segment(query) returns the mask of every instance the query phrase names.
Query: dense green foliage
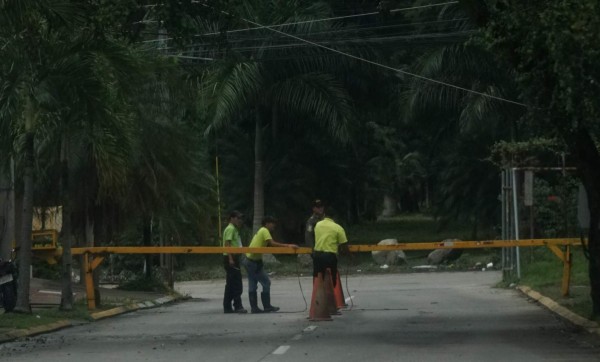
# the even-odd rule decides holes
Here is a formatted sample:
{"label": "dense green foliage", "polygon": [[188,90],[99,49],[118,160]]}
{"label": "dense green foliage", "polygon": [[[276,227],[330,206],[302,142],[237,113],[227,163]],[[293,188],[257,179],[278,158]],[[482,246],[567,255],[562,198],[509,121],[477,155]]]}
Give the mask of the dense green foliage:
{"label": "dense green foliage", "polygon": [[515,70],[515,80],[519,86],[520,98],[528,106],[527,118],[532,121],[532,128],[541,129],[563,141],[577,168],[577,173],[587,192],[587,202],[590,214],[586,255],[589,261],[589,274],[593,306],[592,317],[600,320],[600,193],[597,186],[600,182],[600,153],[598,148],[600,105],[600,85],[598,81],[600,74],[600,64],[597,60],[600,53],[597,40],[600,29],[600,6],[596,0],[562,0],[549,2],[538,0],[522,1],[489,1],[486,8],[477,9],[484,19],[482,41],[491,51],[500,55],[505,64]]}
{"label": "dense green foliage", "polygon": [[[575,165],[587,189],[593,223],[600,219],[600,193],[591,186],[600,183],[600,158],[597,147],[600,90],[597,36],[600,31],[600,6],[593,0],[464,1],[440,4],[420,0],[286,1],[143,1],[1,0],[0,13],[0,210],[6,210],[7,195],[14,190],[18,207],[15,238],[22,247],[22,267],[29,266],[29,235],[33,210],[61,204],[63,212],[61,240],[66,250],[62,276],[70,278],[70,245],[217,245],[219,215],[236,208],[247,214],[246,225],[256,228],[264,214],[275,214],[282,220],[276,238],[300,243],[311,199],[321,198],[349,225],[410,212],[429,213],[440,220],[439,227],[460,222],[473,238],[496,234],[500,216],[500,170],[507,167]],[[573,234],[573,178],[542,176],[537,182],[536,228],[544,236]],[[13,237],[4,235],[7,214],[0,212],[3,254]],[[600,259],[600,242],[593,242],[589,254]],[[561,205],[549,203],[546,195],[560,193]],[[600,240],[600,233],[592,226],[590,240]],[[157,264],[153,257],[146,257],[146,265]]]}

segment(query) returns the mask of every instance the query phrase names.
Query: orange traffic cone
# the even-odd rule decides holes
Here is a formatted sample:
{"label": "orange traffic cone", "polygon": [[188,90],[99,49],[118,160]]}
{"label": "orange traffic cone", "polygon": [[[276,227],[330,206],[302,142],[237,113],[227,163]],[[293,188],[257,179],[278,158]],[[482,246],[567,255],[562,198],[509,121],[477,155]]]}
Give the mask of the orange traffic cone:
{"label": "orange traffic cone", "polygon": [[338,270],[337,277],[337,282],[334,288],[334,294],[335,298],[336,306],[339,309],[344,308],[348,306],[345,302],[345,298],[343,292],[340,275],[339,271]]}
{"label": "orange traffic cone", "polygon": [[324,279],[322,273],[318,273],[317,277],[313,278],[313,289],[309,314],[309,321],[331,321],[332,319],[329,313],[328,308],[327,297],[323,280]]}
{"label": "orange traffic cone", "polygon": [[327,296],[328,310],[331,315],[338,315],[342,313],[338,311],[336,304],[332,279],[331,271],[328,267],[326,270],[325,284],[325,288]]}

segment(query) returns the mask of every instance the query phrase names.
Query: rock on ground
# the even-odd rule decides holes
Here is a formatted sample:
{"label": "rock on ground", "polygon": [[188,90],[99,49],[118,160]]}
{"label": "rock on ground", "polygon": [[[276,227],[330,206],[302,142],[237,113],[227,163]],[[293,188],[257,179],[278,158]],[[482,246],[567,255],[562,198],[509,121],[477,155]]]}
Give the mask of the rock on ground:
{"label": "rock on ground", "polygon": [[[438,265],[444,262],[454,261],[460,257],[462,253],[463,249],[436,249],[429,254],[427,258],[429,265]],[[442,241],[444,243],[448,242],[448,243],[452,242],[459,241],[459,239],[446,239]]]}
{"label": "rock on ground", "polygon": [[[375,262],[379,265],[394,265],[406,262],[406,256],[403,250],[392,250],[390,251],[373,251],[372,256]],[[377,245],[397,245],[398,243],[396,239],[385,239],[380,241]]]}

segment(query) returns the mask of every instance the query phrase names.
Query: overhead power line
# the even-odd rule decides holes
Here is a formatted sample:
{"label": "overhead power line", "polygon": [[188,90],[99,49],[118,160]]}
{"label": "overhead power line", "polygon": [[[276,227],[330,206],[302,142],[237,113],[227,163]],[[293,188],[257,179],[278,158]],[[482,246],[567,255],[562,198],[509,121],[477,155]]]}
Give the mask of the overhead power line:
{"label": "overhead power line", "polygon": [[[369,39],[373,36],[363,37],[358,37],[360,32],[368,32],[376,30],[420,25],[445,24],[467,20],[467,18],[458,18],[456,19],[440,20],[427,22],[405,23],[383,26],[379,26],[355,28],[346,28],[335,30],[311,33],[295,34],[298,36],[309,36],[313,37],[321,35],[326,35],[329,39],[323,41],[332,41],[332,35],[337,35],[341,34],[341,36],[334,40],[363,39]],[[227,44],[244,43],[251,41],[257,41],[270,40],[271,42],[275,42],[279,40],[288,39],[288,37],[283,36],[272,38],[265,36],[261,37],[235,38],[226,40]],[[185,48],[190,48],[215,45],[209,41],[182,45]],[[397,32],[389,34],[389,36],[400,36],[404,35],[409,36],[418,36],[422,34],[417,34],[412,30],[409,31]],[[451,27],[447,29],[439,29],[445,31],[456,31],[457,26]],[[343,37],[345,33],[350,33],[351,38]],[[163,49],[174,49],[177,47],[164,47]],[[157,35],[161,35],[158,33],[155,32],[147,34]],[[462,31],[471,30],[469,29],[465,29]]]}
{"label": "overhead power line", "polygon": [[[463,37],[465,38],[469,35],[475,32],[470,30],[465,31],[443,32],[429,33],[409,35],[398,35],[384,36],[362,37],[343,38],[339,39],[321,41],[315,44],[336,44],[343,45],[355,43],[367,44],[372,43],[380,44],[388,42],[410,42],[422,40],[441,40],[450,38]],[[266,50],[272,50],[309,47],[312,45],[300,41],[291,43],[276,43],[268,45],[246,46],[235,46],[221,52],[231,51],[230,50],[243,52],[243,51]],[[186,53],[202,51],[206,51],[210,52],[212,50],[193,50],[184,50],[180,53]],[[157,50],[171,50],[176,48],[164,47]]]}
{"label": "overhead power line", "polygon": [[[415,41],[424,41],[430,38],[432,41],[462,37],[466,37],[475,31],[471,29],[460,30],[452,29],[441,29],[440,31],[419,33],[414,33],[408,32],[384,35],[369,34],[368,36],[352,36],[324,39],[312,39],[312,41],[322,44],[335,44],[358,43],[385,43],[394,42],[411,43]],[[296,47],[306,47],[311,45],[304,42],[292,41],[286,37],[282,37],[278,39],[274,39],[266,44],[254,43],[247,41],[228,41],[224,44],[230,45],[225,49],[232,50],[249,50],[254,49],[259,50]],[[156,49],[159,50],[169,50],[173,51],[178,50],[183,52],[198,51],[209,51],[216,47],[217,43],[193,43],[181,47],[175,46],[163,46]]]}
{"label": "overhead power line", "polygon": [[213,61],[216,59],[212,58],[204,57],[193,56],[189,56],[177,54],[168,54],[165,56],[172,57],[173,57],[185,59],[202,60],[209,61]]}
{"label": "overhead power line", "polygon": [[[410,72],[373,61],[313,42],[288,33],[275,29],[275,27],[279,27],[307,23],[338,20],[348,18],[363,16],[367,16],[379,14],[379,12],[374,12],[322,19],[317,19],[305,21],[272,25],[263,25],[257,22],[238,16],[233,15],[225,11],[219,11],[223,14],[230,16],[234,16],[249,24],[254,25],[254,28],[239,29],[231,30],[225,32],[229,33],[262,29],[266,29],[284,36],[292,38],[300,41],[350,58],[411,77],[424,81],[464,91],[468,93],[479,95],[488,98],[524,107],[528,107],[526,104],[500,97],[480,92],[453,84],[441,81]],[[414,10],[454,4],[458,3],[458,0],[449,2],[389,10],[391,14],[402,11]],[[165,41],[173,38],[164,38],[162,39],[143,41],[148,42]],[[192,1],[203,6],[212,8],[210,5],[196,1]],[[206,33],[205,35],[220,34],[218,33]],[[210,60],[206,58],[202,60]]]}
{"label": "overhead power line", "polygon": [[[285,23],[281,24],[276,24],[265,26],[258,26],[249,28],[229,30],[224,32],[229,34],[233,33],[257,30],[267,28],[282,27],[286,26],[304,24],[322,22],[339,20],[353,18],[377,15],[381,12],[368,12],[370,13],[365,13],[342,16],[319,19],[315,19],[303,21]],[[458,3],[458,1],[452,1],[448,2],[403,8],[392,9],[388,12],[395,13],[407,11],[424,9],[454,4]],[[211,33],[196,34],[193,36],[202,36],[219,35],[221,32],[209,32]],[[155,42],[159,41],[154,39],[152,40],[141,41],[145,43]],[[197,3],[210,8],[210,5],[198,2]],[[139,21],[141,22],[157,22],[151,20]],[[228,14],[226,11],[220,11],[224,14]],[[171,40],[174,38],[167,38],[163,40]]]}
{"label": "overhead power line", "polygon": [[[529,107],[526,104],[496,96],[480,92],[453,84],[430,78],[417,74],[366,59],[316,43],[284,32],[248,19],[237,16],[236,17],[258,28],[264,28],[269,30],[306,43],[356,60],[389,70],[424,81],[433,83],[448,87],[489,98],[508,103],[525,107]],[[221,13],[230,16],[235,16],[227,12],[221,10]],[[211,7],[205,4],[204,6]]]}
{"label": "overhead power line", "polygon": [[[321,19],[315,19],[303,21],[285,23],[281,24],[273,25],[268,26],[271,28],[313,23],[331,21],[353,18],[368,16],[379,15],[380,13],[378,10],[377,12],[373,12],[358,14],[334,17]],[[435,4],[431,4],[420,6],[415,6],[411,7],[394,9],[389,11],[390,13],[394,13],[412,10],[415,10],[428,8],[449,5],[458,3],[458,1],[452,1],[450,2],[441,3]],[[231,33],[243,31],[248,31],[261,29],[267,27],[265,26],[258,26],[251,28],[239,29],[228,31],[228,33]],[[204,35],[214,35],[220,33],[210,33]]]}

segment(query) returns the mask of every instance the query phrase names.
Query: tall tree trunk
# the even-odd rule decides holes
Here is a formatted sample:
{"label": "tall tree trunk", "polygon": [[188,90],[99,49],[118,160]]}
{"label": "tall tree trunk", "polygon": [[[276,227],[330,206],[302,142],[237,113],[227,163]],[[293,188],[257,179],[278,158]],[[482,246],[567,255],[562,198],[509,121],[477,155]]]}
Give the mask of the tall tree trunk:
{"label": "tall tree trunk", "polygon": [[62,245],[63,247],[61,281],[62,287],[60,309],[67,311],[73,309],[73,294],[71,278],[72,268],[72,255],[71,251],[72,241],[72,220],[70,182],[70,174],[68,158],[69,149],[68,144],[68,140],[65,135],[62,140],[61,161],[61,177],[62,221]]}
{"label": "tall tree trunk", "polygon": [[380,217],[384,218],[391,217],[395,216],[397,211],[396,203],[396,199],[391,195],[387,193],[385,193],[383,199],[383,209],[381,213]]}
{"label": "tall tree trunk", "polygon": [[577,167],[587,194],[587,198],[590,215],[590,222],[588,238],[588,251],[589,263],[588,270],[591,290],[590,293],[592,301],[592,319],[600,320],[600,210],[600,189],[597,188],[600,183],[600,155],[594,141],[587,130],[579,130],[577,134],[571,139],[566,140],[577,163]]}
{"label": "tall tree trunk", "polygon": [[[84,190],[83,194],[85,199],[85,238],[83,246],[88,247],[94,247],[95,231],[95,212],[93,204],[94,193],[93,191],[95,186],[88,173],[86,177],[86,181],[83,186]],[[85,284],[85,272],[84,268],[80,268],[80,284]],[[98,285],[98,268],[94,272],[94,284],[96,288]],[[78,259],[79,261],[79,265],[83,266],[84,255],[80,255]],[[99,303],[95,304],[99,306]]]}
{"label": "tall tree trunk", "polygon": [[256,233],[261,226],[262,220],[264,216],[264,175],[263,152],[263,135],[262,124],[259,112],[257,114],[255,129],[255,164],[254,187],[254,204],[253,227],[253,233]]}
{"label": "tall tree trunk", "polygon": [[14,184],[14,166],[12,157],[7,168],[0,168],[0,258],[5,259],[10,258],[13,240],[15,242],[15,207]]}
{"label": "tall tree trunk", "polygon": [[[143,225],[143,239],[142,241],[144,246],[152,246],[152,218],[144,216]],[[146,266],[145,275],[146,278],[152,278],[152,270],[153,264],[152,262],[153,258],[152,254],[145,254],[145,262]]]}
{"label": "tall tree trunk", "polygon": [[424,185],[425,191],[425,208],[426,210],[430,210],[430,192],[429,177],[427,177],[425,181],[425,187]]}
{"label": "tall tree trunk", "polygon": [[24,170],[23,180],[24,185],[21,224],[21,228],[18,245],[20,247],[18,255],[19,260],[18,263],[19,274],[18,279],[17,302],[14,312],[25,313],[31,313],[29,293],[30,291],[30,271],[32,258],[31,251],[32,244],[31,239],[33,212],[33,191],[34,157],[34,133],[30,130],[25,133],[25,142],[23,154]]}
{"label": "tall tree trunk", "polygon": [[[94,215],[94,211],[93,206],[89,206],[89,200],[86,200],[86,208],[85,239],[85,243],[86,247],[95,247],[95,235],[94,228],[95,224]],[[101,298],[99,286],[99,281],[100,271],[98,267],[93,273],[93,283],[96,306],[101,306]],[[88,195],[86,192],[86,197]]]}
{"label": "tall tree trunk", "polygon": [[[174,291],[174,279],[173,266],[174,254],[160,254],[160,265],[167,284],[170,289]],[[164,227],[164,223],[162,219],[159,219],[158,225],[158,229],[160,246],[166,246],[168,243],[170,247],[173,245],[171,237],[171,242],[167,243],[166,238]]]}
{"label": "tall tree trunk", "polygon": [[589,260],[588,273],[590,281],[591,290],[590,293],[592,301],[592,313],[591,318],[595,320],[600,320],[600,230],[598,224],[600,221],[600,214],[597,206],[600,205],[600,200],[597,199],[593,201],[588,195],[588,203],[595,202],[596,206],[594,212],[590,206],[590,228],[588,240],[589,240],[588,250],[589,254]]}
{"label": "tall tree trunk", "polygon": [[349,218],[348,220],[350,224],[355,224],[359,222],[361,213],[360,208],[360,201],[359,203],[360,194],[356,183],[353,183],[350,188],[350,195],[347,196],[350,201],[349,212]]}

